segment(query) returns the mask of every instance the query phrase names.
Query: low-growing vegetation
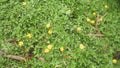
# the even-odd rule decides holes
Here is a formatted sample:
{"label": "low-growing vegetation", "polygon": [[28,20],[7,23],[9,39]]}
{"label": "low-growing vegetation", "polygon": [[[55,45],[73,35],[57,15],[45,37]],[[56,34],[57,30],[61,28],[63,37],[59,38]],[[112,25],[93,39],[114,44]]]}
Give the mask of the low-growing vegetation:
{"label": "low-growing vegetation", "polygon": [[119,6],[120,8],[120,4],[119,0],[0,0],[0,67],[3,68],[119,68],[120,63],[119,60],[120,55],[115,58],[114,57],[114,53],[115,53],[120,50],[120,11]]}

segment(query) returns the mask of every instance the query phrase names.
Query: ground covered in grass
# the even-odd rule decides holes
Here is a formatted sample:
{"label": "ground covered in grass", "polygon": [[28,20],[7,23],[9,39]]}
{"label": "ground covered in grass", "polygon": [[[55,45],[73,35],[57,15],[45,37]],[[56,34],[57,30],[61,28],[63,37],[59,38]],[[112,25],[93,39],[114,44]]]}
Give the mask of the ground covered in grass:
{"label": "ground covered in grass", "polygon": [[120,18],[120,4],[119,0],[15,0],[0,0],[0,67],[3,68],[18,68],[16,67],[25,68],[116,68],[114,67],[119,68],[120,62],[118,59],[113,59],[113,55],[116,51],[120,51]]}

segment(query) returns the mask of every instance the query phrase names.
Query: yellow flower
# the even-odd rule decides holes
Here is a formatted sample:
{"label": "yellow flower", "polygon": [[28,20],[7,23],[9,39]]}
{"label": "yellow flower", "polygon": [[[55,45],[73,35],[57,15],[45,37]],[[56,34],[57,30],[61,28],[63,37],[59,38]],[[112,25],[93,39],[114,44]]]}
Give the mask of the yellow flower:
{"label": "yellow flower", "polygon": [[71,14],[72,12],[70,9],[66,11],[66,14]]}
{"label": "yellow flower", "polygon": [[60,51],[63,52],[64,50],[63,46],[62,48],[61,46]]}
{"label": "yellow flower", "polygon": [[118,62],[116,61],[118,60],[114,59],[111,61],[115,64]]}
{"label": "yellow flower", "polygon": [[109,7],[106,5],[103,7],[106,9]]}
{"label": "yellow flower", "polygon": [[28,38],[32,38],[32,36],[29,32],[27,35]]}
{"label": "yellow flower", "polygon": [[90,23],[93,24],[95,23],[95,20],[91,20]]}
{"label": "yellow flower", "polygon": [[20,47],[23,46],[24,42],[23,44],[23,41],[20,41],[18,44]]}
{"label": "yellow flower", "polygon": [[46,28],[51,28],[49,27],[51,26],[49,22],[46,26]]}
{"label": "yellow flower", "polygon": [[93,15],[96,16],[96,14],[97,13],[93,12]]}
{"label": "yellow flower", "polygon": [[52,34],[54,32],[50,29],[48,32],[48,34]]}
{"label": "yellow flower", "polygon": [[23,2],[22,5],[24,5],[24,6],[28,4],[25,2]]}
{"label": "yellow flower", "polygon": [[78,32],[81,31],[81,27],[77,27],[77,30]]}
{"label": "yellow flower", "polygon": [[80,49],[84,49],[86,47],[82,44],[79,45]]}
{"label": "yellow flower", "polygon": [[89,22],[92,20],[89,18],[86,19],[88,23]]}
{"label": "yellow flower", "polygon": [[102,16],[99,20],[99,21],[103,21],[103,20]]}
{"label": "yellow flower", "polygon": [[50,51],[47,47],[44,51],[46,53],[48,53]]}
{"label": "yellow flower", "polygon": [[52,49],[53,45],[49,44],[47,47],[47,49],[50,49],[48,50]]}

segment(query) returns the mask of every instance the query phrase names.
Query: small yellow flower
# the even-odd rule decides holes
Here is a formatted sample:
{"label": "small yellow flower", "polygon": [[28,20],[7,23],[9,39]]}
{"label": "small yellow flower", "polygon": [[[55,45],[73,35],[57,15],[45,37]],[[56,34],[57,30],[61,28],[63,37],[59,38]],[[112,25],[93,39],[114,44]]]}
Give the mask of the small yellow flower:
{"label": "small yellow flower", "polygon": [[70,9],[66,11],[66,14],[71,14],[72,12]]}
{"label": "small yellow flower", "polygon": [[46,26],[46,28],[51,28],[49,27],[51,26],[49,22]]}
{"label": "small yellow flower", "polygon": [[64,50],[63,46],[62,48],[61,46],[60,51],[63,52]]}
{"label": "small yellow flower", "polygon": [[103,20],[102,16],[99,20],[99,21],[103,21]]}
{"label": "small yellow flower", "polygon": [[52,49],[53,45],[49,44],[47,47],[47,49],[50,49],[48,50]]}
{"label": "small yellow flower", "polygon": [[32,36],[29,32],[27,35],[28,38],[32,38]]}
{"label": "small yellow flower", "polygon": [[92,20],[89,18],[86,19],[88,23],[89,22]]}
{"label": "small yellow flower", "polygon": [[81,27],[77,27],[77,32],[81,31]]}
{"label": "small yellow flower", "polygon": [[79,45],[80,49],[84,49],[86,47],[82,44]]}
{"label": "small yellow flower", "polygon": [[97,13],[93,12],[93,15],[96,16],[96,14]]}
{"label": "small yellow flower", "polygon": [[48,32],[48,34],[52,34],[54,32],[50,29]]}
{"label": "small yellow flower", "polygon": [[106,9],[109,7],[106,5],[103,7]]}
{"label": "small yellow flower", "polygon": [[50,51],[47,47],[44,51],[46,53],[48,53]]}
{"label": "small yellow flower", "polygon": [[115,64],[118,62],[116,61],[118,60],[114,59],[111,61]]}
{"label": "small yellow flower", "polygon": [[95,23],[95,20],[91,20],[90,23],[93,24]]}
{"label": "small yellow flower", "polygon": [[23,46],[24,42],[23,44],[23,41],[20,41],[18,44],[20,47]]}
{"label": "small yellow flower", "polygon": [[25,2],[23,2],[22,5],[24,5],[24,6],[28,4]]}

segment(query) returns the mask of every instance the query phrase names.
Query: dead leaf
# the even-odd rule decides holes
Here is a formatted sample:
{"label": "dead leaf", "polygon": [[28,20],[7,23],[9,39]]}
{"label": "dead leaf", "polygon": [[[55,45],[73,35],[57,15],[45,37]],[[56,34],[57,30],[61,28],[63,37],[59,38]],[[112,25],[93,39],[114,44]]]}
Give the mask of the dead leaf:
{"label": "dead leaf", "polygon": [[64,56],[64,58],[72,59],[74,57],[70,56]]}
{"label": "dead leaf", "polygon": [[27,60],[25,58],[20,56],[14,55],[6,55],[6,53],[4,51],[0,50],[0,56],[1,54],[4,58],[5,57],[17,60],[23,61]]}
{"label": "dead leaf", "polygon": [[40,57],[39,60],[43,61],[47,61],[42,57]]}
{"label": "dead leaf", "polygon": [[5,57],[17,60],[23,61],[27,60],[25,58],[20,56],[14,55],[6,55]]}
{"label": "dead leaf", "polygon": [[1,49],[0,51],[0,55],[4,55],[5,54]]}
{"label": "dead leaf", "polygon": [[87,36],[94,36],[101,37],[105,35],[101,34],[87,34]]}
{"label": "dead leaf", "polygon": [[7,39],[5,40],[3,41],[5,42],[16,42],[16,39]]}
{"label": "dead leaf", "polygon": [[65,60],[63,60],[63,63],[66,67],[67,64]]}

